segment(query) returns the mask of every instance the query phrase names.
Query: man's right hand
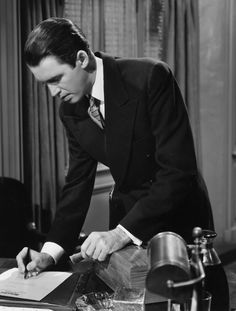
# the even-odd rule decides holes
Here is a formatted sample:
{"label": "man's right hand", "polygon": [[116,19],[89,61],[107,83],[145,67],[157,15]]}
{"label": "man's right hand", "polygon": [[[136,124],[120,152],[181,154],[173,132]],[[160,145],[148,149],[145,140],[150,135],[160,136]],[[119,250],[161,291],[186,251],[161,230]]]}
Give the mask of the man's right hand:
{"label": "man's right hand", "polygon": [[16,257],[18,268],[20,272],[20,273],[24,273],[26,268],[28,272],[27,275],[29,277],[35,275],[36,275],[50,266],[54,264],[54,260],[49,254],[45,253],[41,253],[34,250],[30,249],[30,259],[31,261],[27,264],[25,266],[25,261],[27,254],[28,247],[24,247],[19,253]]}

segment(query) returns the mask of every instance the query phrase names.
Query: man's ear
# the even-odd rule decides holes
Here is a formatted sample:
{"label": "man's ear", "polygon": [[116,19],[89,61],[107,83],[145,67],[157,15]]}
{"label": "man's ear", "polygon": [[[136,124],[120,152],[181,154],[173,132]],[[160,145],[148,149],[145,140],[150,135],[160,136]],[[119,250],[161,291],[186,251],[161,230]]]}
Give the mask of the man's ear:
{"label": "man's ear", "polygon": [[83,50],[80,50],[77,52],[76,65],[80,65],[82,69],[86,69],[87,65],[88,67],[89,61],[89,57],[87,53]]}

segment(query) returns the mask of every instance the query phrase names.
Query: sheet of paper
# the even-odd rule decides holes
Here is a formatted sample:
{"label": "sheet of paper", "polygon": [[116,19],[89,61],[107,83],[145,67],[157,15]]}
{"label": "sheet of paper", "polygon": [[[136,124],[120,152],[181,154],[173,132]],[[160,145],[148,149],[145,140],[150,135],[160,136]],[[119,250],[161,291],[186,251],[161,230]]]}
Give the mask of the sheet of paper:
{"label": "sheet of paper", "polygon": [[47,295],[68,278],[72,274],[68,272],[49,271],[43,272],[34,277],[31,277],[27,279],[24,279],[24,275],[19,273],[18,268],[13,268],[8,270],[0,275],[0,295],[5,296],[25,299],[29,299],[39,301]]}

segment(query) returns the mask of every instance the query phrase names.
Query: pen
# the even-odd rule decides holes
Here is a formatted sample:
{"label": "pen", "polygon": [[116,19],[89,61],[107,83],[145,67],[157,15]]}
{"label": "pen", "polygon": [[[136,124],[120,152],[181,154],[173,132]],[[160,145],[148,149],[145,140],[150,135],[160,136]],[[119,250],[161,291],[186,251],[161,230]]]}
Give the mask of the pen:
{"label": "pen", "polygon": [[30,255],[30,249],[28,246],[26,256],[24,260],[25,267],[24,278],[25,280],[27,278],[28,272],[27,268],[26,267],[27,265],[30,261],[31,260]]}

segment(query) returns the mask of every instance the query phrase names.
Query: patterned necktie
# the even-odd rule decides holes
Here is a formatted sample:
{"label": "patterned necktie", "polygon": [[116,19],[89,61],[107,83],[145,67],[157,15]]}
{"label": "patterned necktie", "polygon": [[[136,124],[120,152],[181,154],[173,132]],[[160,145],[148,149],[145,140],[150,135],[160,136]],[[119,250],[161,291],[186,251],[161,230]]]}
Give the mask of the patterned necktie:
{"label": "patterned necktie", "polygon": [[100,101],[95,98],[91,96],[89,100],[90,104],[88,111],[89,115],[94,122],[102,129],[104,129],[105,125],[105,123],[99,107]]}

